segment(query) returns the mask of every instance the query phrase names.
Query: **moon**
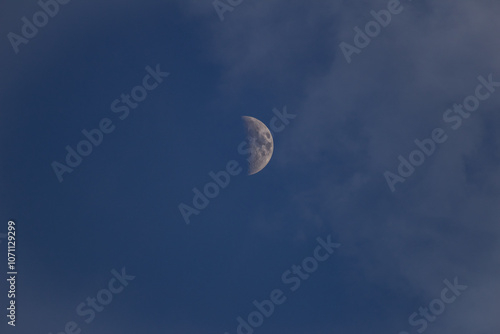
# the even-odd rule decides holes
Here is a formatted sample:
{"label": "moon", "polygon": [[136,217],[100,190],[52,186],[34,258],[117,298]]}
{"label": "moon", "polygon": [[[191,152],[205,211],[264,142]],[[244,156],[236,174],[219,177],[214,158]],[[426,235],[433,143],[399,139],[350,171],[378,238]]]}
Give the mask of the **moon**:
{"label": "moon", "polygon": [[273,138],[271,133],[264,123],[257,119],[249,116],[242,116],[247,132],[247,140],[249,147],[249,156],[247,159],[249,165],[248,168],[248,175],[252,175],[257,173],[263,169],[269,162],[273,154],[274,146]]}

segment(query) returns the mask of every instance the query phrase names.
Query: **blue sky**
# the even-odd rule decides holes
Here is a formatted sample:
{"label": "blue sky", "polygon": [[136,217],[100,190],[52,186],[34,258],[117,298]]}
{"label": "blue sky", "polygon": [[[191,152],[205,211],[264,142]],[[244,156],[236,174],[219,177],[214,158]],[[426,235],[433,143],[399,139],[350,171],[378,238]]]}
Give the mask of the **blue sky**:
{"label": "blue sky", "polygon": [[[6,239],[8,220],[16,221],[17,260],[16,329],[11,327],[2,313],[2,333],[61,333],[72,320],[83,333],[134,333],[211,334],[238,333],[238,316],[245,319],[256,310],[253,301],[270,300],[272,290],[281,290],[286,298],[254,332],[259,333],[464,333],[498,333],[499,265],[500,138],[496,129],[499,123],[500,89],[491,91],[483,84],[482,93],[490,93],[455,131],[442,115],[476,93],[480,77],[500,81],[498,34],[500,6],[496,1],[401,1],[398,13],[348,61],[339,45],[343,42],[356,47],[356,27],[363,29],[377,11],[387,10],[390,1],[233,1],[222,22],[211,0],[68,2],[16,52],[7,34],[22,34],[23,16],[31,20],[40,7],[36,1],[9,1],[0,4],[0,55],[1,217],[0,221],[1,277],[6,275]],[[245,162],[236,149],[245,136],[240,116],[253,116],[269,126],[275,109],[295,116],[274,138],[274,155],[266,168],[251,177],[241,173],[231,177],[230,183],[187,225],[178,209],[181,203],[193,206],[193,188],[202,189],[211,179],[208,173],[223,171],[229,161]],[[85,130],[97,129],[104,118],[115,128],[60,182],[52,166],[54,160],[64,165],[67,145],[76,150]],[[414,140],[427,140],[438,127],[448,136],[393,192],[383,173],[398,174],[399,156],[407,160],[417,147]],[[281,275],[315,255],[319,237],[341,245],[292,291]],[[122,120],[111,108],[112,102],[146,82],[155,83],[147,67],[170,73]],[[134,276],[89,323],[76,311],[79,305],[118,286],[117,271]],[[454,280],[467,287],[437,317],[412,325],[409,320],[418,309],[440,304]],[[0,280],[2,310],[8,305],[6,280]]]}

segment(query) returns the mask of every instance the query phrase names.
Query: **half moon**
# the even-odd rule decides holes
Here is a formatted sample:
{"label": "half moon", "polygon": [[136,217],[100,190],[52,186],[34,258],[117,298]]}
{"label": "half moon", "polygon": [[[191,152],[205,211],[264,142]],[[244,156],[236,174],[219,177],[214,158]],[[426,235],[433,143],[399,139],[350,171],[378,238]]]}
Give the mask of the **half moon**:
{"label": "half moon", "polygon": [[248,168],[248,175],[255,174],[263,169],[269,162],[272,156],[274,148],[273,138],[271,133],[264,123],[255,118],[247,116],[242,116],[247,132],[247,139],[249,147],[249,151],[250,155],[247,159],[249,165]]}

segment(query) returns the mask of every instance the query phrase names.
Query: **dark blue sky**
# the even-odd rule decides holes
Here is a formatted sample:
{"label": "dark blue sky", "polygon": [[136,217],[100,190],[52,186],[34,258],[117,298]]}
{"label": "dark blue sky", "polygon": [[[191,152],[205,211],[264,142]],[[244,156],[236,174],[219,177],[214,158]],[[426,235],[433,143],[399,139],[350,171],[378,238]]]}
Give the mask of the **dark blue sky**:
{"label": "dark blue sky", "polygon": [[[146,1],[72,1],[59,7],[59,11],[15,52],[8,33],[22,36],[23,16],[30,21],[41,6],[35,1],[5,1],[0,6],[0,123],[1,149],[0,290],[2,310],[1,333],[61,333],[72,320],[83,333],[133,333],[212,334],[237,333],[238,317],[246,319],[256,308],[251,302],[271,299],[271,292],[278,288],[286,298],[254,333],[437,333],[497,333],[500,328],[498,317],[500,228],[498,203],[500,192],[498,114],[500,99],[500,71],[498,39],[500,4],[487,0],[464,3],[417,1],[353,1],[236,1],[221,21],[211,0]],[[245,136],[240,116],[253,116],[269,126],[275,110],[295,115],[281,132],[274,132],[274,154],[269,164],[256,175],[237,174],[187,226],[179,210],[179,204],[193,205],[193,188],[202,189],[211,179],[208,173],[224,170],[229,161],[245,162],[236,149]],[[52,165],[54,161],[66,165],[67,145],[76,150],[79,142],[86,139],[81,130],[98,129],[103,119],[109,119],[113,131],[102,135],[102,139],[71,173],[64,173],[60,183]],[[17,256],[16,328],[7,325],[6,243],[7,221],[15,220]],[[400,156],[408,162],[417,140],[426,140],[440,127],[449,138],[436,146],[421,165],[391,189],[385,175],[389,172],[401,179]],[[169,72],[123,120],[110,104],[143,84],[149,68]],[[282,275],[315,255],[329,253],[316,238],[341,245],[313,270],[296,291]],[[375,19],[372,13],[393,9],[390,21],[361,48],[355,29]],[[453,111],[454,106],[477,94],[477,85],[485,97],[471,113]],[[452,303],[442,303],[454,291],[447,284],[455,280],[468,287]],[[100,312],[87,305],[87,297],[114,298]],[[430,320],[418,310],[441,304],[447,309]],[[451,108],[450,114],[463,120],[458,130],[442,116]],[[134,277],[119,290],[121,270]],[[346,57],[340,43],[347,43],[357,51]],[[152,76],[145,83],[154,85]]]}

